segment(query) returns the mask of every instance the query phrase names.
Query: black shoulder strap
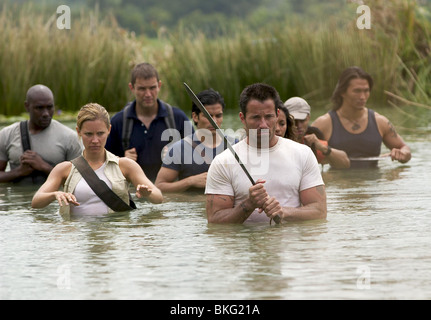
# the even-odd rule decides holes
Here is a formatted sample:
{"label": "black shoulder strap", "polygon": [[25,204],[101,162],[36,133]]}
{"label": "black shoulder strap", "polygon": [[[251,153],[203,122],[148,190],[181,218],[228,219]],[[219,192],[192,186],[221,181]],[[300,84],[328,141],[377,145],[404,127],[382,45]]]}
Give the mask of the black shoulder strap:
{"label": "black shoulder strap", "polygon": [[133,126],[133,119],[127,117],[128,112],[132,103],[133,102],[129,102],[125,107],[123,111],[123,120],[122,137],[122,141],[123,149],[124,151],[128,149],[129,147],[129,142]]}
{"label": "black shoulder strap", "polygon": [[[30,137],[28,129],[28,120],[24,120],[20,122],[20,123],[21,145],[22,143],[23,152],[28,151],[26,150],[31,150]],[[33,184],[40,184],[45,182],[47,178],[47,174],[43,172],[38,170],[34,170],[28,177],[30,177]],[[15,183],[19,183],[24,181],[28,181],[25,177],[21,177],[14,180],[12,181]]]}
{"label": "black shoulder strap", "polygon": [[[124,151],[129,148],[130,138],[132,132],[133,126],[133,119],[127,117],[132,102],[129,102],[125,107],[123,113],[123,118],[122,141],[123,149]],[[173,110],[172,106],[165,102],[163,102],[166,107],[168,114],[168,116],[164,118],[165,122],[166,125],[168,129],[174,129],[176,128]]]}
{"label": "black shoulder strap", "polygon": [[81,156],[71,161],[91,188],[101,200],[113,210],[117,212],[120,211],[129,211],[134,209],[133,207],[127,204],[116,194],[111,190],[105,182],[98,177],[94,171],[89,165],[87,161]]}
{"label": "black shoulder strap", "polygon": [[174,116],[173,110],[172,106],[165,102],[164,103],[165,105],[169,116],[165,117],[165,122],[168,129],[174,129],[176,128]]}
{"label": "black shoulder strap", "polygon": [[20,126],[21,140],[23,151],[24,152],[27,150],[31,150],[31,147],[30,142],[28,129],[27,122],[28,121],[24,120],[20,122]]}
{"label": "black shoulder strap", "polygon": [[165,102],[163,102],[166,108],[168,115],[164,117],[165,123],[170,133],[171,133],[169,137],[169,142],[171,142],[174,140],[175,134],[171,131],[176,129],[175,121],[174,116],[173,110],[172,106]]}

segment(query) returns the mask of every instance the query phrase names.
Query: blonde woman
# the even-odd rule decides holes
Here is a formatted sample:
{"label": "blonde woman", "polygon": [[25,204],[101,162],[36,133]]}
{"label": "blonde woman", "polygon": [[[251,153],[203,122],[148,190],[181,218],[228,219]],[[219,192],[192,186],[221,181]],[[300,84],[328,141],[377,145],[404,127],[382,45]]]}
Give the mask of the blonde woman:
{"label": "blonde woman", "polygon": [[[111,128],[109,114],[103,106],[95,103],[91,103],[82,107],[77,116],[77,132],[84,146],[83,157],[91,168],[97,175],[99,179],[104,181],[115,194],[129,205],[129,196],[128,187],[131,182],[136,188],[136,198],[146,198],[152,203],[160,203],[164,200],[161,191],[148,179],[140,166],[134,161],[124,157],[120,158],[107,151],[104,147]],[[60,214],[64,217],[68,217],[70,213],[85,214],[102,214],[114,211],[98,197],[72,162],[66,161],[55,166],[45,182],[35,194],[32,201],[32,208],[43,208],[56,199],[60,206]],[[63,191],[58,190],[63,186]]]}

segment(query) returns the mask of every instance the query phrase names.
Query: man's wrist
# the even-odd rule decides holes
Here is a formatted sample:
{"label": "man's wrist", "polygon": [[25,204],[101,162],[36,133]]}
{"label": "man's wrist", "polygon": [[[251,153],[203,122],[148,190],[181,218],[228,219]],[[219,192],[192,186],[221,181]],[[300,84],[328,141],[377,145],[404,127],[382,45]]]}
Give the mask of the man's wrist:
{"label": "man's wrist", "polygon": [[327,150],[324,152],[321,153],[325,156],[329,156],[331,154],[332,150],[332,149],[328,144],[327,146]]}
{"label": "man's wrist", "polygon": [[253,211],[254,209],[247,200],[244,200],[244,201],[240,203],[240,206],[243,212],[245,213],[249,213]]}
{"label": "man's wrist", "polygon": [[254,210],[254,208],[250,205],[249,201],[245,200],[246,201],[242,201],[239,205],[241,209],[241,218],[243,222],[248,219],[248,218]]}

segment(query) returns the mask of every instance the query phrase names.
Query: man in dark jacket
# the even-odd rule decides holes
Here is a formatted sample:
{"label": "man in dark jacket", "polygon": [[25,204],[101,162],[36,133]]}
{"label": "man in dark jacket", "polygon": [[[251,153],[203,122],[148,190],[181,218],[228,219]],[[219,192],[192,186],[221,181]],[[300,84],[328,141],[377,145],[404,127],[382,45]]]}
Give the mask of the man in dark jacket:
{"label": "man in dark jacket", "polygon": [[170,141],[166,133],[168,127],[166,123],[165,118],[169,116],[169,110],[172,110],[175,125],[174,140],[178,140],[182,138],[186,135],[195,132],[189,119],[181,109],[170,106],[158,98],[162,83],[159,78],[157,70],[151,65],[147,63],[140,63],[132,70],[131,81],[128,86],[136,98],[126,110],[126,117],[132,120],[131,133],[127,148],[123,146],[123,120],[125,108],[112,117],[111,122],[112,128],[106,144],[106,149],[120,157],[125,156],[138,162],[149,179],[154,182],[158,172],[162,164],[162,152]]}

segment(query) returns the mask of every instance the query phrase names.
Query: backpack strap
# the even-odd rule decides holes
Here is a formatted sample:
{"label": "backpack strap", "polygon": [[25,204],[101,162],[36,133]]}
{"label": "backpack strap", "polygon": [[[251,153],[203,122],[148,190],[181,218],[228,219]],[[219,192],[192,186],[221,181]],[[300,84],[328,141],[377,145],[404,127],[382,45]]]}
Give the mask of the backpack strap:
{"label": "backpack strap", "polygon": [[23,151],[24,152],[27,150],[31,150],[30,140],[29,137],[29,133],[28,129],[27,120],[24,120],[20,122],[20,126],[21,140]]}
{"label": "backpack strap", "polygon": [[[130,109],[133,102],[129,102],[125,107],[123,113],[123,118],[122,139],[122,143],[123,149],[124,151],[128,149],[129,149],[130,138],[133,128],[133,120],[132,118],[128,118],[127,115]],[[165,102],[163,102],[167,110],[168,114],[168,116],[164,117],[165,123],[168,129],[174,129],[176,128],[173,110],[172,106]],[[172,136],[170,139],[172,140]]]}
{"label": "backpack strap", "polygon": [[[28,151],[26,150],[31,150],[30,137],[28,127],[28,120],[24,120],[20,122],[20,123],[21,145],[22,143],[23,152]],[[47,177],[47,174],[43,172],[38,170],[34,170],[28,177],[30,177],[32,181],[33,184],[40,184],[45,182]],[[14,183],[18,183],[22,181],[27,181],[24,176],[13,180]]]}
{"label": "backpack strap", "polygon": [[175,130],[176,128],[173,110],[172,106],[165,102],[163,102],[166,108],[168,114],[169,115],[164,117],[165,123],[167,127],[167,128],[170,132],[171,133],[169,137],[169,142],[172,142],[175,135],[173,133],[172,135],[172,130]]}
{"label": "backpack strap", "polygon": [[134,204],[130,205],[125,203],[116,193],[112,191],[106,183],[102,180],[101,180],[90,166],[83,156],[79,156],[81,157],[76,158],[71,161],[91,188],[100,199],[109,207],[114,211],[129,211],[135,209]]}
{"label": "backpack strap", "polygon": [[132,118],[128,118],[127,115],[131,107],[132,102],[129,102],[125,107],[123,111],[123,118],[122,139],[122,143],[123,149],[124,151],[128,149],[129,147],[129,142],[131,134],[133,127],[133,120]]}
{"label": "backpack strap", "polygon": [[165,105],[169,116],[165,117],[165,122],[168,129],[174,129],[176,128],[174,116],[173,110],[172,106],[165,102],[164,103]]}

